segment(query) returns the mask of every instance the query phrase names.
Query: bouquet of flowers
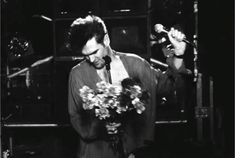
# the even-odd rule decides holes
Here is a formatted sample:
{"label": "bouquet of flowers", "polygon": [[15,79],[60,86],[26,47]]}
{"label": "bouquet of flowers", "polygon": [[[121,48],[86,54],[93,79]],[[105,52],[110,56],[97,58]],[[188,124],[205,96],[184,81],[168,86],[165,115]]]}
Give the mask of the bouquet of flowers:
{"label": "bouquet of flowers", "polygon": [[[113,127],[114,134],[119,135],[117,128],[120,127],[122,115],[130,111],[134,111],[138,114],[142,114],[145,110],[145,106],[147,102],[149,95],[147,91],[142,89],[140,85],[134,79],[130,78],[125,78],[121,83],[122,86],[116,86],[108,83],[104,81],[102,81],[96,84],[97,89],[92,89],[87,86],[83,86],[80,90],[80,95],[82,99],[83,103],[83,110],[93,110],[96,117],[101,120],[105,121],[106,124]],[[114,140],[115,137],[112,136],[110,140]]]}

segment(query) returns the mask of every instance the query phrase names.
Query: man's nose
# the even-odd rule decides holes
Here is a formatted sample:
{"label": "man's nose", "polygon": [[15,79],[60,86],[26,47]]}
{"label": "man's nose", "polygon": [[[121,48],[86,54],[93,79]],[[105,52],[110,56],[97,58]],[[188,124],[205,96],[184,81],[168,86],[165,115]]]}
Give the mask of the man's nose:
{"label": "man's nose", "polygon": [[88,58],[90,62],[93,62],[95,60],[95,56],[92,54],[93,55],[89,55]]}

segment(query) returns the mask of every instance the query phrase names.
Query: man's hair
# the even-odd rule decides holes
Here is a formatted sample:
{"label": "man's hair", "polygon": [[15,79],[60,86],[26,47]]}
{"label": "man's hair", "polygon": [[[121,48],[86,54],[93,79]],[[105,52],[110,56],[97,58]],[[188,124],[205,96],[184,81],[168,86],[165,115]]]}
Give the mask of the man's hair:
{"label": "man's hair", "polygon": [[80,53],[82,49],[85,45],[87,41],[94,37],[96,38],[97,43],[102,43],[104,39],[104,37],[107,32],[107,30],[103,20],[100,18],[94,15],[89,15],[84,18],[78,18],[75,20],[73,22],[68,33],[68,39],[70,47],[74,53]]}

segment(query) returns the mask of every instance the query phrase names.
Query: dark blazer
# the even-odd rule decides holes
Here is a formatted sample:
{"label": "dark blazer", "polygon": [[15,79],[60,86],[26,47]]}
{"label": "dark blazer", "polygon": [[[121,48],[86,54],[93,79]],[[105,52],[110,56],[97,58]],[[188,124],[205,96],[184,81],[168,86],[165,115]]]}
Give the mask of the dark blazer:
{"label": "dark blazer", "polygon": [[[184,70],[184,66],[177,71],[172,65],[166,72],[162,72],[151,67],[149,63],[142,58],[134,54],[114,52],[119,55],[129,76],[130,77],[139,79],[141,83],[143,88],[149,91],[151,97],[149,103],[146,107],[146,109],[143,114],[136,116],[130,117],[127,121],[124,128],[124,133],[122,139],[125,154],[129,154],[135,150],[146,145],[146,141],[152,141],[154,138],[154,130],[156,107],[156,93],[163,93],[173,85],[174,79],[178,77],[178,72],[182,71]],[[101,80],[97,73],[95,68],[85,61],[83,61],[77,65],[71,70],[69,78],[68,101],[68,109],[70,116],[72,125],[79,135],[80,137],[80,143],[78,153],[78,158],[115,158],[120,156],[119,154],[114,152],[110,146],[108,141],[106,141],[106,130],[102,122],[93,116],[92,116],[83,109],[81,99],[79,93],[79,89],[86,85],[93,89],[96,89],[96,83],[101,81]]]}

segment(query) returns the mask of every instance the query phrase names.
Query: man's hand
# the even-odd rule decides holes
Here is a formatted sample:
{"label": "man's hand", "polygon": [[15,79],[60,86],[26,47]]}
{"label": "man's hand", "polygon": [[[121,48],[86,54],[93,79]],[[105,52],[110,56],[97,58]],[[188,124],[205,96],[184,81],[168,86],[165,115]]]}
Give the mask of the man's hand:
{"label": "man's hand", "polygon": [[131,153],[128,157],[129,158],[135,158],[135,155]]}
{"label": "man's hand", "polygon": [[110,124],[106,124],[106,127],[108,134],[116,134],[118,131],[118,127],[122,126],[121,125],[121,123],[108,123]]}
{"label": "man's hand", "polygon": [[171,28],[171,29],[168,33],[168,35],[169,39],[172,44],[172,45],[174,48],[175,55],[183,55],[185,51],[186,47],[186,43],[182,40],[185,38],[185,35],[181,32],[173,28]]}

